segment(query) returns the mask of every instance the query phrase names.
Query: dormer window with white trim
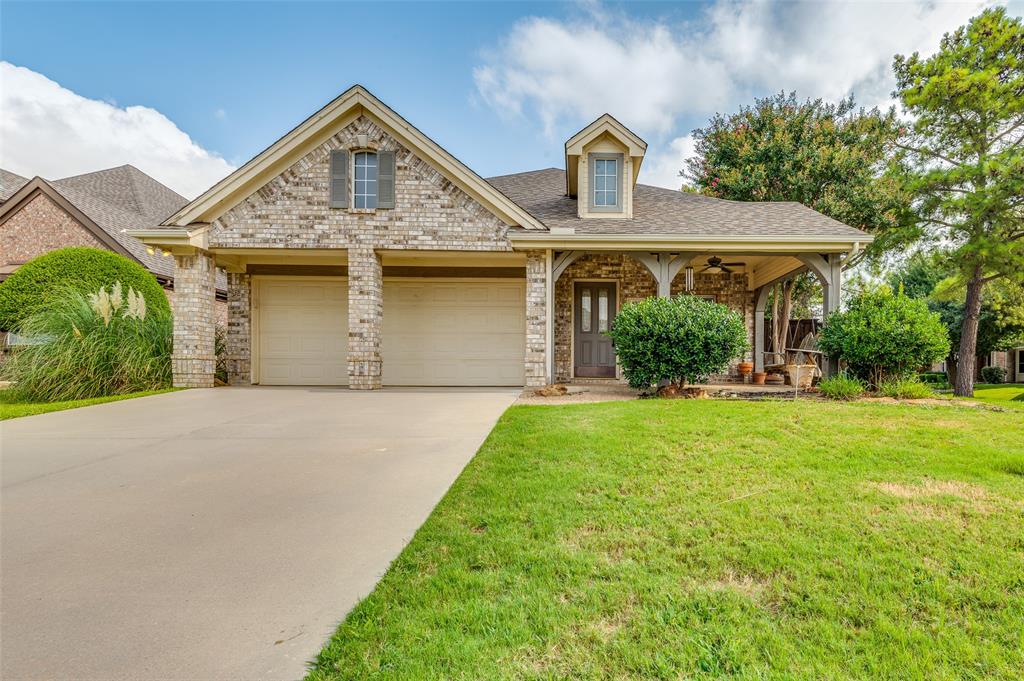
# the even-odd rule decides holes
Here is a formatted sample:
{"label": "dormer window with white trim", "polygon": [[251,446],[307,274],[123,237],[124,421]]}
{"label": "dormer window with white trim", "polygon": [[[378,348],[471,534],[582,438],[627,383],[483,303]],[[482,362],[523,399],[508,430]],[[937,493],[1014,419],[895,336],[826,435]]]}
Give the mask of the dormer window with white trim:
{"label": "dormer window with white trim", "polygon": [[596,211],[617,212],[622,211],[621,177],[622,155],[591,154],[591,174],[592,178],[591,209]]}

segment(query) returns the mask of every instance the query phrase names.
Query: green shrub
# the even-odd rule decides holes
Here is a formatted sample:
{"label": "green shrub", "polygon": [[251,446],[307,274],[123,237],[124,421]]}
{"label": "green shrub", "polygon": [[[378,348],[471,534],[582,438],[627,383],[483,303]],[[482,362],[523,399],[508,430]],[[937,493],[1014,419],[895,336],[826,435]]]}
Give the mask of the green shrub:
{"label": "green shrub", "polygon": [[885,379],[878,384],[877,388],[880,395],[898,399],[921,399],[935,396],[934,390],[928,385],[922,382],[915,376],[895,377]]}
{"label": "green shrub", "polygon": [[84,293],[92,292],[117,282],[142,294],[150,311],[169,313],[170,309],[166,296],[156,278],[141,265],[119,254],[94,248],[72,247],[56,250],[38,257],[20,267],[0,285],[0,330],[15,331],[23,320],[44,309],[69,288]]}
{"label": "green shrub", "polygon": [[851,374],[876,386],[887,379],[911,376],[920,367],[942,359],[949,353],[948,333],[938,314],[930,311],[925,300],[908,298],[903,292],[895,293],[885,286],[862,293],[852,299],[847,310],[834,312],[826,319],[818,341],[819,348],[828,355],[844,359]]}
{"label": "green shrub", "polygon": [[980,371],[980,375],[983,383],[992,384],[1001,384],[1005,382],[1007,374],[1007,370],[1005,368],[997,366],[985,366]]}
{"label": "green shrub", "polygon": [[723,371],[749,347],[742,316],[722,305],[692,296],[681,295],[673,298],[652,298],[624,305],[614,320],[610,333],[624,373],[631,386],[638,389],[648,388],[664,379],[682,386],[686,382],[695,382],[715,373]]}
{"label": "green shrub", "polygon": [[0,375],[14,383],[13,389],[19,398],[34,401],[47,402],[99,397],[171,387],[172,318],[166,310],[148,310],[146,299],[132,288],[124,296],[120,282],[87,295],[72,289],[65,289],[46,308],[23,321],[19,330],[28,343],[17,347],[0,369]]}
{"label": "green shrub", "polygon": [[821,380],[818,385],[819,390],[827,397],[834,400],[851,400],[860,396],[865,392],[867,387],[864,382],[843,372]]}
{"label": "green shrub", "polygon": [[928,384],[942,385],[948,383],[948,378],[946,372],[921,372],[918,376],[921,381]]}

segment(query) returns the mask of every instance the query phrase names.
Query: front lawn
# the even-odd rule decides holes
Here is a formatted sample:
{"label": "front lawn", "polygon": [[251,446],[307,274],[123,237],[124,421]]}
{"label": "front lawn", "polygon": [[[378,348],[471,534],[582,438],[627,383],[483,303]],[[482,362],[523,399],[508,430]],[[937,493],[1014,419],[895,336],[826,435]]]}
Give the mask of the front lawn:
{"label": "front lawn", "polygon": [[314,680],[375,677],[392,679],[587,678],[1019,678],[1024,661],[1024,419],[1020,413],[945,406],[773,402],[645,400],[591,405],[514,407],[505,414],[480,451],[370,596],[349,614],[309,675]]}
{"label": "front lawn", "polygon": [[1024,384],[975,384],[974,389],[974,395],[973,399],[1003,406],[1024,408]]}
{"label": "front lawn", "polygon": [[13,392],[9,390],[0,390],[0,420],[45,413],[140,397],[169,392],[174,389],[163,389],[118,395],[77,400],[54,402],[23,402],[16,399]]}

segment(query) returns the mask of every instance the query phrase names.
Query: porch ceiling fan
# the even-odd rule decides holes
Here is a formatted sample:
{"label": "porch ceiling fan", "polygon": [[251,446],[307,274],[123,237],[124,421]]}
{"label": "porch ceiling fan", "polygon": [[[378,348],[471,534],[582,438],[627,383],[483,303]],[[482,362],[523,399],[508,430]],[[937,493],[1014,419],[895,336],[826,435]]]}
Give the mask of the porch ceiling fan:
{"label": "porch ceiling fan", "polygon": [[724,273],[731,273],[733,267],[746,265],[744,262],[723,262],[720,257],[713,256],[708,258],[706,266],[700,272],[713,274]]}

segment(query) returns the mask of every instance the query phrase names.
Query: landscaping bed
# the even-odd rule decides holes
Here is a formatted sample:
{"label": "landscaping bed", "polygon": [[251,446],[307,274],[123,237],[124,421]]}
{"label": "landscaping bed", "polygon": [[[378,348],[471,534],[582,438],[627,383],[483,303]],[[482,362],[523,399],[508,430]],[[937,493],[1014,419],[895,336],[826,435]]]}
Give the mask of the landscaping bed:
{"label": "landscaping bed", "polygon": [[810,401],[636,400],[571,406],[512,408],[373,593],[349,614],[311,672],[310,679],[423,678],[1018,678],[1024,662],[1019,623],[1024,620],[1024,448],[1022,414],[963,408]]}

